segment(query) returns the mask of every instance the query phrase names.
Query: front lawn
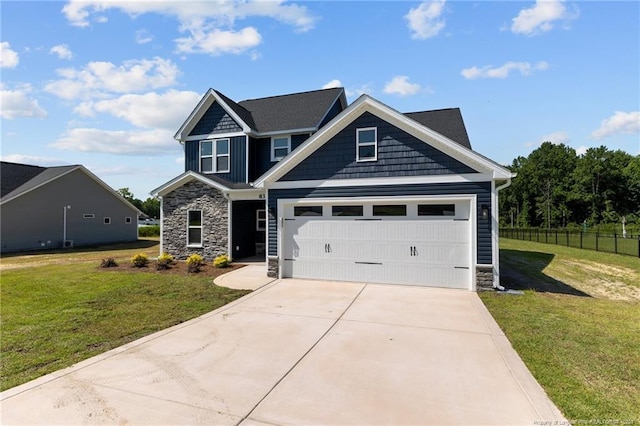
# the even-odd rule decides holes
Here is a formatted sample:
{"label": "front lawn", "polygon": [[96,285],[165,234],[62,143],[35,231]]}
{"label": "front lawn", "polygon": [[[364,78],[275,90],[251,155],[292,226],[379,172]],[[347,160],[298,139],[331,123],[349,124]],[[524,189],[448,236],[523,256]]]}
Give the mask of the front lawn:
{"label": "front lawn", "polygon": [[[145,251],[151,256],[157,255],[157,245],[140,248],[85,253],[78,249],[74,253],[48,254],[3,258],[0,293],[1,301],[0,311],[2,323],[0,352],[2,361],[0,389],[4,390],[75,363],[152,333],[201,315],[236,299],[249,292],[214,286],[212,274],[225,272],[208,265],[209,273],[193,274],[156,271],[153,265],[145,269],[134,269],[128,266],[128,260],[133,252]],[[98,268],[100,257],[115,256],[121,266],[116,270]]]}
{"label": "front lawn", "polygon": [[479,295],[530,370],[565,416],[577,424],[636,424],[640,423],[640,297],[640,260],[624,256],[590,252],[558,246],[501,239],[501,269],[504,276],[502,281],[507,287],[525,289],[525,294],[521,296],[486,292]]}

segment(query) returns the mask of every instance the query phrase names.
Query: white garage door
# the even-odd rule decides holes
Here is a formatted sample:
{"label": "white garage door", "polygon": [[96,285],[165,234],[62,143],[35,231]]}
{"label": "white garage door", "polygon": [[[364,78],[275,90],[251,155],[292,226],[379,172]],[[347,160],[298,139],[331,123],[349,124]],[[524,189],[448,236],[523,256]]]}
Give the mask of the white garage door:
{"label": "white garage door", "polygon": [[389,283],[471,289],[471,238],[469,201],[440,201],[354,203],[350,204],[322,203],[310,204],[289,204],[284,206],[284,219],[281,237],[282,245],[283,277],[291,277],[381,283]]}

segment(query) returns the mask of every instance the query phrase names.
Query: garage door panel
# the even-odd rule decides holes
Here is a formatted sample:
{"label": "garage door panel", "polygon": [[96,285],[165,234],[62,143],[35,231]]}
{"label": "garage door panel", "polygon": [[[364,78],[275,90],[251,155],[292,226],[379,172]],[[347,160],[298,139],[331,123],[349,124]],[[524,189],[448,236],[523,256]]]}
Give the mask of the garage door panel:
{"label": "garage door panel", "polygon": [[458,288],[470,288],[471,278],[471,234],[470,221],[450,218],[388,218],[371,220],[321,217],[286,219],[282,236],[283,276],[291,277],[381,283],[390,283]]}

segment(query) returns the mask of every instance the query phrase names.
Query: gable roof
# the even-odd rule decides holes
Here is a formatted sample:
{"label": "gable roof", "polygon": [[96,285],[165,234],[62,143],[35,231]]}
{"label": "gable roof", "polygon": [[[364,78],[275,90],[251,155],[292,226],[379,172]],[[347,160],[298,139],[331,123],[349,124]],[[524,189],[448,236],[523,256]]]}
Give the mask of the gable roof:
{"label": "gable roof", "polygon": [[191,181],[197,180],[222,192],[227,192],[235,190],[251,190],[254,188],[250,185],[245,183],[237,183],[228,181],[211,174],[205,174],[190,170],[189,170],[150,192],[151,195],[156,196],[163,196],[169,193]]}
{"label": "gable roof", "polygon": [[142,212],[126,200],[118,193],[83,166],[79,165],[48,167],[43,167],[16,163],[4,162],[0,162],[0,204],[6,203],[67,174],[76,170],[81,171],[133,210],[141,214]]}
{"label": "gable roof", "polygon": [[[393,125],[474,169],[480,172],[491,174],[494,180],[509,180],[513,175],[511,171],[454,140],[417,121],[416,118],[425,120],[425,116],[435,122],[445,116],[450,119],[456,115],[450,112],[444,114],[436,113],[430,118],[429,114],[421,113],[414,114],[413,118],[401,113],[365,94],[361,96],[338,115],[257,180],[253,186],[262,188],[266,184],[277,181],[353,121],[364,113],[368,111]],[[448,129],[464,129],[464,123]],[[462,115],[457,114],[460,120]],[[449,120],[440,120],[444,122]]]}
{"label": "gable roof", "polygon": [[406,116],[435,131],[458,143],[466,148],[471,149],[471,145],[462,116],[461,112],[459,108],[443,109],[418,112],[405,113]]}
{"label": "gable roof", "polygon": [[228,113],[246,133],[257,135],[281,134],[294,131],[309,132],[316,132],[327,116],[333,105],[338,101],[341,109],[346,108],[346,96],[343,88],[331,88],[271,97],[252,99],[236,102],[217,90],[209,89],[189,116],[175,134],[174,138],[182,142],[188,137],[189,133],[215,101]]}

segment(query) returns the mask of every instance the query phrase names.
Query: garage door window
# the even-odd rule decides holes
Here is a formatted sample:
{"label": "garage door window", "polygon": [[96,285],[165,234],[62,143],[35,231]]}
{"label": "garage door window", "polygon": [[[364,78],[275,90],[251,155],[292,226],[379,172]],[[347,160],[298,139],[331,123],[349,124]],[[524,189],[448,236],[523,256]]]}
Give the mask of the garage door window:
{"label": "garage door window", "polygon": [[407,209],[406,205],[373,205],[373,216],[406,216]]}
{"label": "garage door window", "polygon": [[363,205],[338,205],[336,206],[332,206],[332,216],[363,216]]}
{"label": "garage door window", "polygon": [[322,216],[323,213],[322,206],[298,206],[294,207],[294,216]]}
{"label": "garage door window", "polygon": [[455,216],[455,204],[418,204],[418,216]]}

